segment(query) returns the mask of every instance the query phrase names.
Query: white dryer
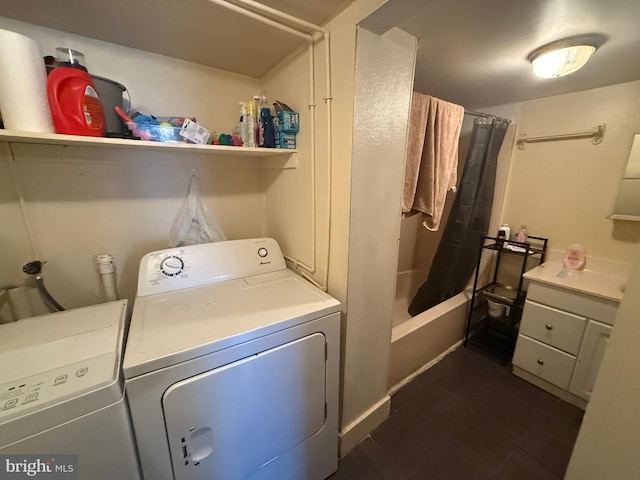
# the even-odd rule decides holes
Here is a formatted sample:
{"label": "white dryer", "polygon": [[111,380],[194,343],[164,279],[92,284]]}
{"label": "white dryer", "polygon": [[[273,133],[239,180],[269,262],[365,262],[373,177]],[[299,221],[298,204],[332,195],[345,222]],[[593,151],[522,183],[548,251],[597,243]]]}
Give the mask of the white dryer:
{"label": "white dryer", "polygon": [[121,369],[121,363],[124,344],[127,300],[113,302],[24,319],[0,326],[0,454],[25,456],[34,454],[55,466],[61,455],[76,456],[77,465],[60,465],[74,469],[80,480],[140,479],[140,474],[135,444],[127,406]]}
{"label": "white dryer", "polygon": [[124,361],[124,374],[144,478],[151,480],[324,479],[336,470],[338,457],[338,376],[340,323],[339,302],[287,268],[279,246],[274,239],[262,238],[212,243],[157,251],[144,256],[140,264],[138,287]]}

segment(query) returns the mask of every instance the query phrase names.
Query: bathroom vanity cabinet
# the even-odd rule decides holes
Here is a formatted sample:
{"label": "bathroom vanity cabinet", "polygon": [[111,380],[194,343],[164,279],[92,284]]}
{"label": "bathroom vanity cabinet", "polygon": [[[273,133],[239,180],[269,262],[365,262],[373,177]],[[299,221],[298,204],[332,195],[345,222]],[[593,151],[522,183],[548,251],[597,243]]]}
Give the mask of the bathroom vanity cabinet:
{"label": "bathroom vanity cabinet", "polygon": [[[470,309],[468,314],[464,345],[478,348],[484,352],[497,357],[505,363],[510,359],[515,347],[521,315],[526,293],[523,287],[524,273],[529,269],[543,262],[548,239],[541,237],[529,236],[527,242],[514,242],[487,236],[482,236],[480,245]],[[489,272],[485,281],[481,272]]]}
{"label": "bathroom vanity cabinet", "polygon": [[[583,291],[540,282],[530,279],[513,359],[513,373],[518,376],[583,409],[589,400],[614,322],[619,300],[590,294]],[[571,272],[559,270],[577,276],[587,276],[589,272]],[[567,283],[576,285],[580,279],[570,279]]]}

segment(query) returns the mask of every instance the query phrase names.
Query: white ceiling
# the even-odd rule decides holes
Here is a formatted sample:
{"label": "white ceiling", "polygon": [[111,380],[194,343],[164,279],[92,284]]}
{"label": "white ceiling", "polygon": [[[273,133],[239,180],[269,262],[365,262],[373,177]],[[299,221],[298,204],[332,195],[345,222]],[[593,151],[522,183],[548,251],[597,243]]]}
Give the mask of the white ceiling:
{"label": "white ceiling", "polygon": [[[391,0],[367,21],[383,29],[389,27],[389,17],[399,27],[419,38],[419,45],[414,89],[465,106],[468,110],[583,90],[640,79],[640,0]],[[569,76],[553,79],[539,79],[533,76],[527,57],[531,51],[547,43],[571,36],[589,33],[604,35],[607,39],[583,69]]]}
{"label": "white ceiling", "polygon": [[[640,0],[390,0],[361,24],[367,28],[381,33],[392,27],[398,27],[420,38],[414,89],[474,109],[593,88],[640,79]],[[0,15],[81,35],[248,75],[259,78],[294,49],[301,45],[302,40],[205,0],[56,0],[0,0]],[[532,50],[554,40],[585,33],[598,33],[608,38],[584,69],[569,76],[556,79],[535,79],[526,57]],[[264,4],[316,24],[323,24],[353,0],[260,0]]]}
{"label": "white ceiling", "polygon": [[[0,0],[0,16],[6,17],[71,33],[160,54],[259,78],[277,63],[299,46],[304,40],[281,31],[206,0]],[[317,25],[324,23],[353,0],[260,0],[262,4],[280,10]]]}

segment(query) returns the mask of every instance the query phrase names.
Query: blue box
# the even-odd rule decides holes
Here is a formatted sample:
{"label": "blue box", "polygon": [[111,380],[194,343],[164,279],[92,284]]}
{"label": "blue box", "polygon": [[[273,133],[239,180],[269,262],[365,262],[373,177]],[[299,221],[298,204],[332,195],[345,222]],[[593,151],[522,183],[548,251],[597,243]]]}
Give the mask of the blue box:
{"label": "blue box", "polygon": [[276,147],[284,149],[296,149],[296,135],[292,133],[276,132]]}
{"label": "blue box", "polygon": [[283,132],[287,133],[291,133],[295,134],[299,132],[299,115],[297,112],[289,111],[282,111],[277,113],[277,129]]}

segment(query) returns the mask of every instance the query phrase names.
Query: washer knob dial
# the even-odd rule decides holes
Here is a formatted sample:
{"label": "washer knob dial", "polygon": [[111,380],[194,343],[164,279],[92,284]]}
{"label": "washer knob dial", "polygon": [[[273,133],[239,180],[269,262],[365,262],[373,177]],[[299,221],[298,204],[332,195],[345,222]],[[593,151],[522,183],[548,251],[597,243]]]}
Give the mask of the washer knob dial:
{"label": "washer knob dial", "polygon": [[167,276],[175,276],[180,274],[184,269],[184,261],[178,256],[173,255],[163,258],[160,264],[160,269],[163,274]]}
{"label": "washer knob dial", "polygon": [[267,256],[268,254],[268,250],[265,248],[264,247],[260,247],[258,250],[258,253],[259,257],[263,258]]}

